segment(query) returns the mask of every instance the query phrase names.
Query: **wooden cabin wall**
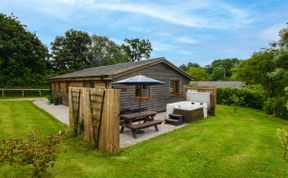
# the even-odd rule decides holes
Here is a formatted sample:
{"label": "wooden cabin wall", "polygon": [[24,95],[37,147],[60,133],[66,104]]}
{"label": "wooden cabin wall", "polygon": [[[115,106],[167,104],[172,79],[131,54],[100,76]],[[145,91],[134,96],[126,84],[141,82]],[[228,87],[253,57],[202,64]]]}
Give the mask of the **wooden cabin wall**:
{"label": "wooden cabin wall", "polygon": [[59,96],[61,99],[62,104],[67,105],[68,105],[68,91],[69,87],[90,87],[93,83],[94,88],[111,88],[111,82],[107,81],[95,80],[90,80],[76,81],[70,80],[72,81],[66,81],[59,80],[55,81],[50,81],[51,85],[51,92],[53,96]]}
{"label": "wooden cabin wall", "polygon": [[[150,95],[150,99],[141,101],[141,107],[147,107],[151,110],[160,111],[164,111],[166,108],[166,104],[185,100],[184,85],[188,84],[190,80],[186,77],[173,69],[165,63],[160,63],[142,69],[140,70],[128,73],[120,77],[115,76],[114,81],[115,81],[141,74],[164,82],[164,85],[157,85],[151,86]],[[68,81],[67,79],[60,80],[59,78],[56,82],[50,80],[51,84],[52,93],[57,96],[61,96],[63,104],[68,105],[68,86],[75,87],[89,87],[92,82],[95,89],[96,88],[112,88],[112,81],[105,81],[98,78],[93,79],[91,78],[79,78],[77,79]],[[138,100],[135,99],[134,94],[134,86],[123,86],[120,88],[126,88],[121,90],[120,97],[120,105],[121,109],[130,108],[138,108]],[[172,96],[170,93],[170,80],[180,80],[180,96]]]}
{"label": "wooden cabin wall", "polygon": [[[141,101],[141,107],[147,107],[151,110],[158,111],[162,111],[166,110],[166,104],[174,102],[183,101],[185,100],[184,85],[187,85],[189,83],[189,79],[176,71],[167,65],[162,63],[157,64],[139,71],[133,72],[124,76],[115,79],[115,81],[141,74],[164,82],[164,85],[157,85],[151,86],[150,92],[150,99]],[[120,86],[128,89],[122,89],[120,96],[120,105],[121,109],[130,108],[138,108],[139,101],[134,98],[134,86]],[[180,96],[170,96],[170,80],[180,80]]]}
{"label": "wooden cabin wall", "polygon": [[78,82],[72,81],[74,82],[70,81],[68,82],[70,82],[70,86],[73,87],[83,87],[84,86],[83,82]]}

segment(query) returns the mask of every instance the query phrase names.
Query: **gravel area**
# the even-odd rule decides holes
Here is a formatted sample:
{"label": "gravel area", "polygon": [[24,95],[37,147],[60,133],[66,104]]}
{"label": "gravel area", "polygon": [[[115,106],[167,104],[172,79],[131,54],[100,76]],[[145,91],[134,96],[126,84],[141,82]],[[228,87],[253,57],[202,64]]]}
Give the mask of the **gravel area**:
{"label": "gravel area", "polygon": [[[154,127],[152,127],[141,129],[145,132],[142,134],[137,134],[137,138],[135,139],[132,134],[131,129],[129,129],[125,128],[123,133],[120,133],[120,148],[124,148],[141,142],[152,138],[167,132],[169,132],[182,127],[186,125],[187,124],[184,124],[180,126],[175,126],[163,123],[160,125],[158,125],[159,131],[157,132]],[[61,122],[67,125],[69,125],[69,110],[67,106],[63,105],[57,105],[49,104],[48,100],[46,99],[37,99],[33,101],[35,105],[49,113]],[[155,117],[155,119],[159,119],[164,121],[166,114],[165,112],[161,112],[163,113],[158,113]]]}
{"label": "gravel area", "polygon": [[[166,133],[182,127],[188,124],[183,124],[179,126],[169,125],[171,124],[165,124],[164,122],[160,125],[158,125],[159,130],[158,132],[156,131],[154,126],[148,128],[140,129],[145,132],[142,134],[137,134],[137,138],[135,139],[132,134],[131,129],[125,128],[123,132],[124,133],[120,133],[120,148],[124,148],[133,145],[160,135],[164,133]],[[163,120],[164,121],[166,116],[166,112],[161,112],[163,113],[158,113],[155,117],[155,119]]]}
{"label": "gravel area", "polygon": [[63,123],[69,126],[69,108],[67,106],[63,105],[59,105],[49,104],[48,100],[46,99],[37,99],[32,102],[35,104],[35,105],[49,113],[53,116],[58,120]]}

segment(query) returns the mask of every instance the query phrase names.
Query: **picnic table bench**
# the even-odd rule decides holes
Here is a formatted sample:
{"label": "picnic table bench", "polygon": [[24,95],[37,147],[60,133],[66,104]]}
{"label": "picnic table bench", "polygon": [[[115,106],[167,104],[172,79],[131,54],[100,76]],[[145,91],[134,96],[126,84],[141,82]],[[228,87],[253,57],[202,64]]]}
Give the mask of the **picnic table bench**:
{"label": "picnic table bench", "polygon": [[135,124],[129,125],[126,127],[129,128],[132,130],[133,137],[136,138],[137,138],[136,131],[138,129],[146,128],[152,126],[154,126],[156,131],[159,131],[158,126],[159,125],[164,121],[161,120],[155,120],[151,121],[145,122],[139,124]]}
{"label": "picnic table bench", "polygon": [[[124,121],[121,126],[121,133],[122,133],[125,127],[131,129],[132,133],[134,138],[137,138],[136,131],[140,129],[145,128],[152,126],[154,126],[156,131],[158,131],[158,125],[159,125],[164,121],[160,120],[154,120],[154,116],[158,113],[157,112],[151,111],[147,110],[149,111],[136,112],[136,113],[123,114],[119,116],[124,120]],[[142,119],[143,123],[140,123],[136,124],[135,121],[136,121],[140,122]]]}

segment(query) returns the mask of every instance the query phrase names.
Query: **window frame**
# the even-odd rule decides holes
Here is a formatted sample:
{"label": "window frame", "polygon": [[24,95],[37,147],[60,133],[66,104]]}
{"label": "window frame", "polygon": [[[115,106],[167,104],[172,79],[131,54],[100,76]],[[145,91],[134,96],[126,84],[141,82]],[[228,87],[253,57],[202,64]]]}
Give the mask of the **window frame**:
{"label": "window frame", "polygon": [[[141,96],[136,96],[136,92],[137,94],[136,89],[137,85],[134,85],[134,99],[137,100],[145,100],[150,99],[151,95],[151,89],[150,85],[147,85],[139,84],[140,86],[140,92]],[[143,96],[143,86],[147,86],[148,94],[148,96]]]}
{"label": "window frame", "polygon": [[[170,96],[180,96],[181,94],[181,89],[180,91],[181,87],[180,84],[181,86],[180,80],[170,80]],[[173,89],[172,86],[172,82],[173,84]],[[175,87],[178,86],[177,88]],[[177,91],[178,89],[178,93]]]}
{"label": "window frame", "polygon": [[89,87],[91,88],[95,88],[95,82],[91,81],[89,83]]}
{"label": "window frame", "polygon": [[89,88],[95,88],[95,82],[93,81],[86,81],[82,84],[84,84],[84,87]]}

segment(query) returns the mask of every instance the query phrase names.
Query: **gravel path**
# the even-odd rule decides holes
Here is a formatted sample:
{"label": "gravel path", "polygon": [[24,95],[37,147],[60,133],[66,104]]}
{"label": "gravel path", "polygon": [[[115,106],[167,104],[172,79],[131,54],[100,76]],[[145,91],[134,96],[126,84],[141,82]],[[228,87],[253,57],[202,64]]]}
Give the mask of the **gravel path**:
{"label": "gravel path", "polygon": [[[159,130],[160,131],[156,132],[155,127],[152,127],[141,129],[145,132],[142,134],[137,134],[137,138],[135,139],[132,134],[131,129],[129,129],[125,128],[123,133],[120,133],[120,148],[123,148],[128,147],[146,140],[148,140],[154,137],[156,137],[164,133],[166,133],[174,130],[185,126],[186,124],[182,124],[184,125],[177,126],[166,124],[164,122],[160,125],[158,125]],[[166,112],[161,112],[163,113],[158,113],[155,117],[155,119],[163,120],[164,121],[166,116]]]}
{"label": "gravel path", "polygon": [[[162,124],[158,126],[159,130],[160,131],[156,132],[154,127],[152,127],[141,129],[145,132],[142,134],[137,134],[137,138],[135,139],[132,134],[131,129],[129,129],[125,128],[124,132],[120,134],[120,148],[123,148],[134,145],[141,142],[152,138],[161,135],[161,134],[169,132],[182,127],[186,125],[187,124],[184,124],[180,126],[175,126],[166,124],[163,122]],[[61,122],[67,125],[69,125],[69,110],[67,106],[63,105],[57,105],[49,104],[47,99],[37,99],[33,101],[35,105],[44,110],[52,115]],[[164,120],[166,116],[166,112],[161,112],[163,113],[158,113],[155,117],[155,119]]]}
{"label": "gravel path", "polygon": [[63,105],[59,105],[49,104],[48,100],[46,99],[37,99],[32,102],[35,104],[35,105],[49,113],[53,116],[58,120],[63,123],[69,126],[69,108],[67,106]]}

